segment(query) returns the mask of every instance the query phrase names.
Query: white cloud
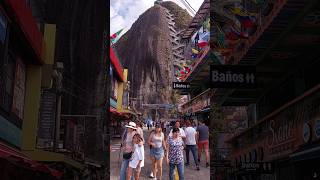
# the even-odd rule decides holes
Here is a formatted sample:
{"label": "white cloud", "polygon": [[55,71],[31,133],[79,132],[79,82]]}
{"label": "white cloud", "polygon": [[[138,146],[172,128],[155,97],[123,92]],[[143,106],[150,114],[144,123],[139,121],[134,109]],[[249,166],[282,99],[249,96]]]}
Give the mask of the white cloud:
{"label": "white cloud", "polygon": [[[110,33],[112,34],[118,31],[123,28],[124,28],[124,30],[121,35],[122,35],[131,28],[132,24],[136,21],[141,14],[154,5],[154,0],[111,0],[110,5]],[[192,7],[197,11],[201,5],[203,1],[204,0],[187,0]],[[181,1],[182,0],[171,0],[174,2],[184,9],[187,9]]]}

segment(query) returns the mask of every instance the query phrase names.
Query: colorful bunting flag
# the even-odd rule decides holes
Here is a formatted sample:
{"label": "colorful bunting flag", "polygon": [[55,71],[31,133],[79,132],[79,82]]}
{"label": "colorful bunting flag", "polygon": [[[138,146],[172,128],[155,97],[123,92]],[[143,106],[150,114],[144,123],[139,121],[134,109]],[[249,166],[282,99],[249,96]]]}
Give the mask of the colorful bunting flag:
{"label": "colorful bunting flag", "polygon": [[207,18],[203,23],[203,28],[207,30],[208,31],[210,31],[210,18]]}
{"label": "colorful bunting flag", "polygon": [[200,52],[197,50],[192,48],[192,53],[194,54],[198,54]]}
{"label": "colorful bunting flag", "polygon": [[255,13],[249,13],[244,11],[239,7],[233,7],[235,8],[231,9],[231,12],[238,16],[246,17],[251,16],[257,16],[257,14]]}
{"label": "colorful bunting flag", "polygon": [[110,40],[112,43],[112,44],[116,43],[116,42],[119,38],[119,36],[123,30],[122,28],[121,30],[120,30],[112,35],[110,36]]}
{"label": "colorful bunting flag", "polygon": [[201,48],[203,48],[208,45],[208,42],[204,41],[200,41],[199,39],[198,46]]}
{"label": "colorful bunting flag", "polygon": [[251,20],[246,20],[242,21],[242,24],[244,28],[252,28],[254,24],[253,23]]}

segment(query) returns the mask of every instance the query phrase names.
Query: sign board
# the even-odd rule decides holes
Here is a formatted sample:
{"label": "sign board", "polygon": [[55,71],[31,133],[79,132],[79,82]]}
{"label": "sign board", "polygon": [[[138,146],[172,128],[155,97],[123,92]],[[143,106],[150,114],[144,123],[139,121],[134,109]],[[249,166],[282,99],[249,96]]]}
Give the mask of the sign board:
{"label": "sign board", "polygon": [[257,87],[256,86],[256,79],[255,66],[232,65],[231,65],[211,65],[210,68],[210,86],[214,88],[244,88],[244,89],[248,88],[248,89]]}
{"label": "sign board", "polygon": [[191,86],[189,82],[173,82],[173,89],[190,89]]}
{"label": "sign board", "polygon": [[212,167],[231,167],[231,161],[221,160],[217,160],[212,162]]}
{"label": "sign board", "polygon": [[254,163],[241,163],[241,164],[239,168],[240,170],[248,172],[251,172],[263,174],[269,174],[274,172],[274,164],[270,162],[258,162]]}
{"label": "sign board", "polygon": [[315,132],[316,138],[320,138],[320,120],[318,117],[315,121]]}

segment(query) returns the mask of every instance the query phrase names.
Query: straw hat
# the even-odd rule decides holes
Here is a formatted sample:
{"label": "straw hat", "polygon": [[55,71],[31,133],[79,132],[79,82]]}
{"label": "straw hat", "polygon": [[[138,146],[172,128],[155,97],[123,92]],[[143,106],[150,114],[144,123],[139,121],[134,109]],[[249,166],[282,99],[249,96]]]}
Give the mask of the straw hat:
{"label": "straw hat", "polygon": [[129,124],[124,126],[128,128],[135,129],[136,131],[137,127],[136,129],[136,123],[132,122],[129,122]]}

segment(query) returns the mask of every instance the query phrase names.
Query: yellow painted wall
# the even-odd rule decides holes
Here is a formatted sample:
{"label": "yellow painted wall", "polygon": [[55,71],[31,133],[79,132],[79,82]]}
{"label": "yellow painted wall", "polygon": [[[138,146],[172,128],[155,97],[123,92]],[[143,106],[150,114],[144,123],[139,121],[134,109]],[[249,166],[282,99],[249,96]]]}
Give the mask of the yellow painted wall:
{"label": "yellow painted wall", "polygon": [[124,82],[118,82],[117,101],[117,109],[118,111],[122,111],[123,109],[122,105],[123,103],[123,97],[125,85],[126,82],[127,84],[128,69],[124,69],[123,72],[124,78]]}
{"label": "yellow painted wall", "polygon": [[41,66],[33,65],[27,65],[26,78],[26,85],[24,115],[23,123],[22,128],[22,144],[21,149],[24,150],[34,150],[36,146],[36,138],[38,121],[38,117],[40,105],[41,85],[41,75],[42,71]]}
{"label": "yellow painted wall", "polygon": [[54,60],[55,51],[56,31],[56,25],[52,24],[45,24],[44,29],[44,40],[45,46],[44,51],[44,59],[43,57],[45,64],[43,65],[42,78],[42,87],[45,88],[51,88],[52,86],[52,75]]}
{"label": "yellow painted wall", "polygon": [[44,35],[44,40],[46,45],[45,48],[45,59],[44,57],[45,64],[53,65],[54,63],[55,48],[56,34],[56,25],[54,24],[45,24]]}

